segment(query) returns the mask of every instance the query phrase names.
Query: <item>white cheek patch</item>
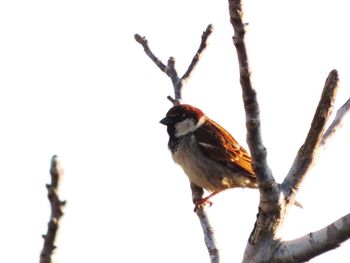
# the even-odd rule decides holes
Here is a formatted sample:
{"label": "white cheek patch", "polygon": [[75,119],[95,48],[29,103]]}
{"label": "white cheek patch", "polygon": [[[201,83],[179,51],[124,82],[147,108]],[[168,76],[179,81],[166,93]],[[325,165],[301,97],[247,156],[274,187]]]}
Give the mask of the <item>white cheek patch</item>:
{"label": "white cheek patch", "polygon": [[177,137],[182,136],[194,131],[202,125],[205,121],[205,116],[202,116],[199,120],[197,124],[196,125],[192,119],[186,119],[182,121],[175,124],[175,136]]}
{"label": "white cheek patch", "polygon": [[186,134],[195,130],[196,128],[196,127],[192,119],[186,119],[182,121],[175,124],[175,136],[178,137]]}

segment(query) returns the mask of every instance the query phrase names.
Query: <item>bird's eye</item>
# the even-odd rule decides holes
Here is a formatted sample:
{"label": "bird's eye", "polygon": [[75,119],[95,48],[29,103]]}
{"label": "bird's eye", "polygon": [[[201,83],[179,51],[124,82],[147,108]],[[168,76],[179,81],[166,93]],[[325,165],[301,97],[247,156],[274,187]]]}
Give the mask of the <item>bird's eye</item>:
{"label": "bird's eye", "polygon": [[186,117],[186,113],[184,113],[180,116],[182,117]]}

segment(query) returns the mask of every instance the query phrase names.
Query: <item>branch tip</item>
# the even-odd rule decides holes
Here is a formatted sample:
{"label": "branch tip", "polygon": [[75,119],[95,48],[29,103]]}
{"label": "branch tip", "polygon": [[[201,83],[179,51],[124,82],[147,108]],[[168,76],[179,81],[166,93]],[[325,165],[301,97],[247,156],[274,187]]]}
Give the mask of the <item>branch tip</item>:
{"label": "branch tip", "polygon": [[337,70],[332,70],[329,74],[325,82],[323,90],[318,105],[316,109],[307,135],[304,144],[300,148],[294,161],[282,185],[287,197],[295,196],[295,195],[307,173],[312,166],[316,157],[316,153],[323,141],[325,126],[333,109],[338,86],[339,77]]}
{"label": "branch tip", "polygon": [[168,67],[174,68],[175,64],[175,58],[171,56],[172,57],[169,57],[167,64]]}
{"label": "branch tip", "polygon": [[338,72],[336,69],[333,69],[329,74],[326,80],[326,84],[324,85],[335,85],[335,83],[339,81],[339,77]]}
{"label": "branch tip", "polygon": [[147,40],[146,38],[141,36],[138,34],[134,34],[134,37],[136,41],[142,45],[147,44]]}
{"label": "branch tip", "polygon": [[210,23],[207,27],[207,31],[210,32],[212,32],[214,30],[214,26],[211,24]]}
{"label": "branch tip", "polygon": [[203,33],[207,35],[207,34],[211,34],[212,33],[214,29],[212,24],[209,24],[206,29]]}

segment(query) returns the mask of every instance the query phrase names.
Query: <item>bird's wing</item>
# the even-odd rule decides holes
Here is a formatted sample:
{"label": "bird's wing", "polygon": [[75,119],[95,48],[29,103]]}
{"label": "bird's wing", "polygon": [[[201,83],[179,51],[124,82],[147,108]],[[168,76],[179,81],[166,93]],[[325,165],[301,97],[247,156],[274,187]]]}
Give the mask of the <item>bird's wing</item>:
{"label": "bird's wing", "polygon": [[218,124],[208,118],[206,122],[200,128],[195,131],[195,135],[197,139],[199,149],[201,150],[203,154],[209,157],[213,160],[221,164],[226,166],[228,168],[237,172],[242,169],[246,172],[253,176],[255,176],[252,166],[250,157],[248,153],[233,137],[233,136]]}

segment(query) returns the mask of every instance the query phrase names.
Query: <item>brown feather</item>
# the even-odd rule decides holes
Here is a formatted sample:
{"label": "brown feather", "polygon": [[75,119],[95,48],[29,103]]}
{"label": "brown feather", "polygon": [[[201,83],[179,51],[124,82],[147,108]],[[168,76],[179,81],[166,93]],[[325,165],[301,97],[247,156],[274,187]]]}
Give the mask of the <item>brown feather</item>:
{"label": "brown feather", "polygon": [[202,152],[204,154],[213,160],[221,164],[226,164],[228,168],[234,169],[235,170],[239,169],[243,169],[248,176],[249,177],[255,177],[255,175],[251,163],[251,159],[247,151],[234,139],[232,135],[223,128],[220,125],[208,118],[207,118],[206,122],[201,126],[201,129],[198,129],[194,132],[199,144],[199,148]]}

